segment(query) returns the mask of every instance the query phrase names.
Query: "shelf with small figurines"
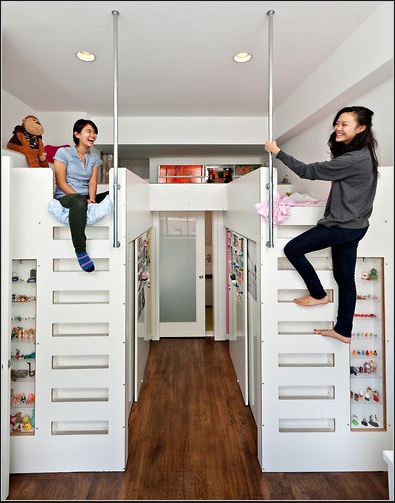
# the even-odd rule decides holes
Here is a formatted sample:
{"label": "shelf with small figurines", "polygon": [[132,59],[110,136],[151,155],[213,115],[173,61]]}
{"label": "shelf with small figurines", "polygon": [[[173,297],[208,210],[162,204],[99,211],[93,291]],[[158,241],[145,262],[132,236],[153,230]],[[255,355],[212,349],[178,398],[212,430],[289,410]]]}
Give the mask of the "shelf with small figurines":
{"label": "shelf with small figurines", "polygon": [[33,435],[35,431],[35,411],[34,406],[32,409],[26,410],[22,407],[14,407],[10,415],[10,433],[12,436],[17,435]]}
{"label": "shelf with small figurines", "polygon": [[34,435],[35,429],[35,406],[36,340],[36,273],[37,267],[36,260],[24,259],[13,260],[12,276],[11,312],[10,355],[10,381],[11,385],[10,396],[10,435]]}
{"label": "shelf with small figurines", "polygon": [[354,316],[350,348],[350,425],[351,431],[382,431],[386,429],[385,360],[385,340],[384,335],[382,295],[383,259],[379,257],[357,258],[356,274],[357,298]]}

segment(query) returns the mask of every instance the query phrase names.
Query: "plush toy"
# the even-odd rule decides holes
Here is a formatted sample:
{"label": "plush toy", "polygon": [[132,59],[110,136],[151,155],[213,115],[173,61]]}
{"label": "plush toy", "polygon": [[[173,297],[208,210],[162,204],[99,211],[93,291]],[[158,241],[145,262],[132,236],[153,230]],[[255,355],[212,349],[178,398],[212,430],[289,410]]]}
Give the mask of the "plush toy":
{"label": "plush toy", "polygon": [[11,430],[15,432],[24,430],[23,429],[23,425],[24,426],[22,414],[23,413],[19,412],[14,415],[10,416],[10,424]]}
{"label": "plush toy", "polygon": [[38,118],[32,115],[27,115],[22,121],[22,125],[18,125],[14,128],[13,135],[7,144],[7,148],[21,153],[25,155],[27,163],[29,167],[50,167],[46,159],[46,155],[42,139],[44,129]]}
{"label": "plush toy", "polygon": [[30,416],[27,414],[22,417],[23,426],[24,430],[31,430],[32,428],[31,419],[30,421]]}

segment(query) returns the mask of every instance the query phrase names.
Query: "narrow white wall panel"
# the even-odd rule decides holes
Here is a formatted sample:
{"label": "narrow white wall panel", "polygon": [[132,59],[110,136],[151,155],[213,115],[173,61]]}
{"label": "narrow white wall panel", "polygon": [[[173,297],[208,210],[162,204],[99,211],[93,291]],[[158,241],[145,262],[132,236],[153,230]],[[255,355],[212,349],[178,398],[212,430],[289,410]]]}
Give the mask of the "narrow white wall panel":
{"label": "narrow white wall panel", "polygon": [[227,190],[228,184],[150,184],[150,207],[151,211],[175,211],[179,210],[196,211],[221,211],[227,209]]}
{"label": "narrow white wall panel", "polygon": [[[262,197],[260,193],[261,176],[263,168],[259,168],[246,175],[234,180],[231,184],[227,184],[227,210],[224,215],[224,223],[226,227],[258,243],[261,239],[260,232],[260,221],[261,217],[256,210],[255,205],[260,202]],[[274,183],[276,186],[276,170],[274,173]]]}

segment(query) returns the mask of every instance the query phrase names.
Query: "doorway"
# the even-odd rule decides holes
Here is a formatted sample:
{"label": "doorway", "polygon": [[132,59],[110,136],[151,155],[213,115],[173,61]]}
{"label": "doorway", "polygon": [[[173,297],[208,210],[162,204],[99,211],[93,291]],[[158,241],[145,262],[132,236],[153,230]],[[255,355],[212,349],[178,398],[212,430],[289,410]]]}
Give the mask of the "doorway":
{"label": "doorway", "polygon": [[205,337],[205,225],[204,212],[174,212],[159,212],[159,329],[160,337]]}

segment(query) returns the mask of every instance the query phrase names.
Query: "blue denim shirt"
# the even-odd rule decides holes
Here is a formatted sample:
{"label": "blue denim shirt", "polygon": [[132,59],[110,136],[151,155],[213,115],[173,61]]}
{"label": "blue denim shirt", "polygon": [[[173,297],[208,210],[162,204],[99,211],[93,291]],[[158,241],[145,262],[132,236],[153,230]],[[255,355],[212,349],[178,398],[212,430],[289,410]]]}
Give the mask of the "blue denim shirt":
{"label": "blue denim shirt", "polygon": [[[79,156],[75,146],[70,147],[62,147],[58,149],[54,157],[54,159],[58,160],[66,165],[66,182],[77,192],[83,195],[89,195],[89,181],[91,177],[93,168],[101,166],[103,162],[97,154],[90,151],[87,152],[86,157],[86,163],[85,165]],[[56,184],[53,198],[58,199],[66,195]]]}

